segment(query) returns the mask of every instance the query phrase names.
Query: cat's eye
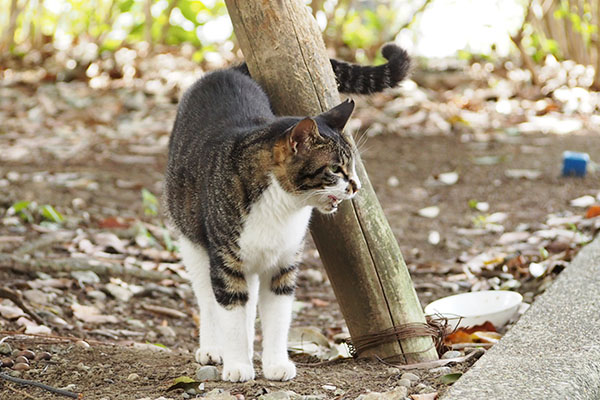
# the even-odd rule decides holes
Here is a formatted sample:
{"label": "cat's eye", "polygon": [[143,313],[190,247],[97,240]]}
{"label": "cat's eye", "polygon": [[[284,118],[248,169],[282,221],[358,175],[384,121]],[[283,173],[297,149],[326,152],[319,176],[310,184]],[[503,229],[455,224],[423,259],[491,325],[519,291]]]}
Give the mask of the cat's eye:
{"label": "cat's eye", "polygon": [[331,165],[330,168],[331,172],[335,174],[338,174],[343,172],[341,165]]}

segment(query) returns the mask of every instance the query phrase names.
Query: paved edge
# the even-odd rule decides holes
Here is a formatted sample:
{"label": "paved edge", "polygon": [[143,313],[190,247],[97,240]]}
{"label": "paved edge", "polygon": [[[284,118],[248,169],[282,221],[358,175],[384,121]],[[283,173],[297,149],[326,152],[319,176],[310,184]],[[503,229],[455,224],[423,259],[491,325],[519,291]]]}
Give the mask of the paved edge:
{"label": "paved edge", "polygon": [[528,399],[559,400],[600,399],[600,236],[583,248],[571,263],[545,292],[535,300],[531,307],[507,333],[498,344],[494,345],[464,376],[451,387],[441,400],[509,400]]}

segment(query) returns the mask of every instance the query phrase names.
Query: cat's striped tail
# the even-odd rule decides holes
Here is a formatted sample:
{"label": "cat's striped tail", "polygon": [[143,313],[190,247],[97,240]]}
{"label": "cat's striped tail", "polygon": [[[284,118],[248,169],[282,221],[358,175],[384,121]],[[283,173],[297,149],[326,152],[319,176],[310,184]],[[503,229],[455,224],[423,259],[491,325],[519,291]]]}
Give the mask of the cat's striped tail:
{"label": "cat's striped tail", "polygon": [[381,51],[383,56],[389,61],[387,63],[377,66],[364,66],[348,63],[333,59],[330,60],[335,74],[338,86],[338,90],[343,93],[368,94],[379,92],[385,89],[394,87],[406,77],[410,68],[410,58],[405,50],[393,43],[389,43],[384,46]]}
{"label": "cat's striped tail", "polygon": [[[384,45],[381,51],[383,55],[389,62],[378,66],[365,66],[349,63],[334,59],[330,59],[336,79],[339,91],[343,93],[362,94],[369,94],[382,91],[387,88],[395,87],[399,83],[407,76],[410,68],[410,58],[405,50],[392,43]],[[249,76],[250,75],[246,62],[232,68]]]}

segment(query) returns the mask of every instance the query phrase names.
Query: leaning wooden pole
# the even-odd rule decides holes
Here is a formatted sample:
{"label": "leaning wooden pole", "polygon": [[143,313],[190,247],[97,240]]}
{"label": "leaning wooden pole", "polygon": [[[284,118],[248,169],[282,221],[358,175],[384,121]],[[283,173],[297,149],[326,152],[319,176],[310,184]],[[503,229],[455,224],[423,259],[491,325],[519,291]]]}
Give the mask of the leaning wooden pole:
{"label": "leaning wooden pole", "polygon": [[[373,190],[361,161],[357,159],[357,171],[363,187],[355,199],[343,203],[334,217],[315,214],[311,224],[311,231],[352,337],[356,338],[412,323],[425,324],[425,319],[399,248]],[[252,76],[267,91],[276,112],[281,115],[316,115],[340,103],[334,76],[319,29],[309,10],[301,0],[265,0],[259,1],[225,0],[232,20],[235,32]],[[421,336],[379,344],[362,352],[360,356],[399,357],[410,363],[438,359],[431,336]]]}

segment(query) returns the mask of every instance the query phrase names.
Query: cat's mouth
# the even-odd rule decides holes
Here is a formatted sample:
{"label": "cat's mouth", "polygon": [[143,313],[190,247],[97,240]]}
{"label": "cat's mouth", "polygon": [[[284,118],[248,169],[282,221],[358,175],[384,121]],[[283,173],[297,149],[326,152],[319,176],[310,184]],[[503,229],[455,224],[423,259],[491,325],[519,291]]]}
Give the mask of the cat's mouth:
{"label": "cat's mouth", "polygon": [[334,212],[337,210],[339,203],[343,200],[338,199],[336,196],[332,195],[328,195],[328,199],[330,200],[329,204],[330,208],[330,212]]}

